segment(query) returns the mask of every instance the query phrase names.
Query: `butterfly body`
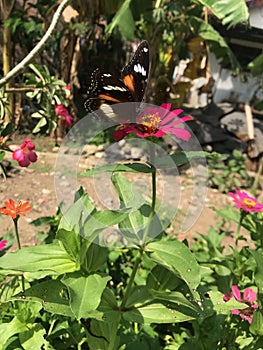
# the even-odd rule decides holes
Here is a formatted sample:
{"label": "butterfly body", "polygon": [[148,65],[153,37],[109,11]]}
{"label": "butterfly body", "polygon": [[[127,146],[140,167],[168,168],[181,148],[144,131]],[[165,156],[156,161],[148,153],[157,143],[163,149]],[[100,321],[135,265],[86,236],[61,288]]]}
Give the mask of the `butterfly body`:
{"label": "butterfly body", "polygon": [[88,97],[85,103],[85,107],[88,112],[91,112],[96,110],[116,103],[133,102],[141,102],[143,98],[147,82],[149,66],[149,50],[147,41],[143,41],[138,47],[134,55],[128,64],[122,69],[121,76],[119,79],[115,77],[110,73],[103,72],[98,68],[91,74],[91,83],[87,93]]}

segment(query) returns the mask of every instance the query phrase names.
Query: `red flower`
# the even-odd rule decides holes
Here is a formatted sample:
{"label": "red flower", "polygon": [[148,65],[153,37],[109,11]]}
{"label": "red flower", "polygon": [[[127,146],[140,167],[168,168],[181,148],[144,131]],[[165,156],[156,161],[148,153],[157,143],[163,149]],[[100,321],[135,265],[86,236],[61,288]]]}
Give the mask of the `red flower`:
{"label": "red flower", "polygon": [[13,199],[9,199],[9,201],[4,201],[5,207],[0,208],[0,213],[4,215],[8,215],[12,217],[12,219],[14,219],[19,216],[25,216],[24,212],[26,212],[32,209],[32,206],[29,205],[29,202],[24,202],[23,204],[20,200],[16,205]]}
{"label": "red flower", "polygon": [[0,241],[0,251],[4,250],[7,244],[7,240],[4,240]]}
{"label": "red flower", "polygon": [[64,117],[68,115],[69,114],[68,110],[64,107],[65,106],[61,104],[57,104],[56,106],[55,104],[55,112],[57,116],[64,116]]}
{"label": "red flower", "polygon": [[153,136],[159,138],[166,134],[170,134],[175,136],[186,141],[190,139],[191,134],[186,130],[176,126],[179,124],[189,120],[194,119],[190,116],[186,116],[179,118],[176,117],[184,111],[179,109],[169,112],[172,104],[162,104],[161,108],[157,107],[146,107],[146,113],[137,117],[136,123],[126,123],[118,127],[114,133],[114,137],[115,141],[119,141],[125,137],[129,134],[134,134],[142,138],[149,137]]}
{"label": "red flower", "polygon": [[237,190],[236,192],[236,196],[234,193],[230,192],[227,194],[232,197],[237,207],[238,208],[250,213],[253,212],[262,212],[263,210],[263,204],[258,203],[256,198],[255,198],[244,192]]}
{"label": "red flower", "polygon": [[241,297],[241,293],[238,287],[239,286],[233,285],[232,288],[232,292],[228,292],[227,294],[223,296],[223,300],[227,302],[228,301],[232,298],[234,298],[241,303],[247,304],[248,306],[247,308],[243,309],[235,309],[231,310],[231,313],[234,314],[240,315],[241,318],[246,320],[250,323],[252,322],[254,311],[258,308],[258,304],[256,303],[255,303],[257,299],[257,293],[255,292],[250,288],[246,288],[243,293],[243,297]]}
{"label": "red flower", "polygon": [[30,165],[31,161],[32,163],[37,161],[37,155],[33,150],[35,149],[35,145],[31,143],[31,138],[26,138],[26,139],[20,147],[19,147],[13,152],[12,157],[13,159],[18,161],[19,165],[22,167],[27,167]]}
{"label": "red flower", "polygon": [[63,124],[67,126],[71,126],[73,121],[73,117],[69,114],[68,110],[61,104],[57,104],[59,105],[55,105],[55,111],[56,115],[61,117]]}
{"label": "red flower", "polygon": [[68,115],[64,116],[62,116],[62,121],[65,126],[72,126],[73,118],[69,113]]}

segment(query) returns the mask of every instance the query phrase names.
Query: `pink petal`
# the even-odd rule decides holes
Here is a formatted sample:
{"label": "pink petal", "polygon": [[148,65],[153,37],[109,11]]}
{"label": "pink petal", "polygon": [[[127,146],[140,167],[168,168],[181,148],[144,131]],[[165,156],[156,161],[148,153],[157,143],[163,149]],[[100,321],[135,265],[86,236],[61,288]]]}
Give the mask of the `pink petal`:
{"label": "pink petal", "polygon": [[229,292],[223,296],[223,300],[227,302],[228,301],[233,298],[233,294],[230,292]]}
{"label": "pink petal", "polygon": [[34,152],[30,151],[28,154],[28,158],[30,161],[31,162],[36,162],[37,160],[37,154]]}
{"label": "pink petal", "polygon": [[158,139],[159,138],[161,137],[165,134],[163,130],[159,130],[155,133],[154,137],[155,135]]}
{"label": "pink petal", "polygon": [[7,240],[4,240],[0,241],[0,250],[4,250],[4,248],[5,248],[7,244]]}
{"label": "pink petal", "polygon": [[162,130],[165,134],[171,134],[183,140],[188,141],[190,139],[191,135],[188,131],[182,128],[177,128],[163,127]]}
{"label": "pink petal", "polygon": [[172,113],[172,114],[176,116],[177,116],[183,112],[185,112],[181,109],[176,109],[170,112]]}
{"label": "pink petal", "polygon": [[26,167],[30,165],[30,161],[29,161],[28,157],[25,157],[23,160],[19,161],[18,162],[21,167]]}
{"label": "pink petal", "polygon": [[254,291],[250,288],[246,288],[244,291],[243,296],[243,300],[252,303],[257,300],[257,292]]}
{"label": "pink petal", "polygon": [[254,208],[254,211],[261,212],[263,211],[263,205],[259,203],[257,203]]}
{"label": "pink petal", "polygon": [[239,315],[240,311],[236,309],[234,309],[230,311],[232,312],[230,313],[234,314]]}
{"label": "pink petal", "polygon": [[233,284],[232,289],[233,294],[236,299],[237,300],[241,302],[242,301],[241,296],[240,290],[239,289],[237,285],[234,285]]}
{"label": "pink petal", "polygon": [[166,109],[166,110],[170,111],[171,107],[171,104],[161,104],[161,106],[159,107]]}
{"label": "pink petal", "polygon": [[17,150],[13,152],[12,157],[13,159],[18,161],[18,162],[23,160],[25,156],[24,155],[24,151],[23,153],[22,149],[18,148],[20,149],[17,149]]}

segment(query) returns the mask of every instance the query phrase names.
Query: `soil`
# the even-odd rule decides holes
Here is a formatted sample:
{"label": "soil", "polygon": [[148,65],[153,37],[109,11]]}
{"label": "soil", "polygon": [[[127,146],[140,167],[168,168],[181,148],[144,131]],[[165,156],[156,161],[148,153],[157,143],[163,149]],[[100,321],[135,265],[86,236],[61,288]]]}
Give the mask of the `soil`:
{"label": "soil", "polygon": [[[36,235],[37,231],[47,232],[48,227],[35,227],[29,223],[40,217],[51,216],[55,214],[59,204],[56,196],[54,180],[54,171],[59,148],[54,146],[47,138],[33,139],[37,149],[38,161],[27,168],[20,168],[17,163],[12,161],[10,154],[7,154],[6,159],[10,161],[12,166],[8,171],[8,178],[0,180],[0,206],[3,206],[6,199],[13,198],[17,203],[19,200],[28,201],[32,204],[33,208],[25,217],[21,217],[19,221],[19,227],[21,243],[24,246],[39,244],[39,241]],[[197,199],[198,202],[202,201],[203,205],[203,209],[193,225],[187,229],[187,232],[177,232],[180,228],[184,213],[189,205],[192,197],[192,184],[186,172],[184,176],[180,177],[181,194],[179,216],[169,228],[170,234],[177,236],[181,241],[185,238],[191,238],[201,233],[206,235],[211,225],[216,226],[217,221],[215,212],[210,208],[214,206],[218,209],[228,205],[232,205],[232,201],[228,196],[221,193],[214,189],[208,188],[206,198],[202,194],[202,198]],[[98,207],[107,207],[111,208],[112,203],[96,198],[97,191],[91,178],[78,178],[78,184],[83,186]],[[0,237],[8,231],[13,232],[13,224],[11,218],[3,215],[0,219],[1,226]],[[86,156],[82,163],[81,168],[90,168],[98,162],[98,158],[91,156]],[[100,182],[100,187],[99,191],[104,197],[109,189],[107,184]],[[16,144],[20,144],[24,137],[14,140]],[[68,185],[65,181],[63,191],[68,191]],[[13,245],[12,250],[16,250],[16,244]],[[129,175],[133,178],[136,175]],[[140,182],[136,177],[136,182]],[[110,202],[115,202],[112,198]]]}

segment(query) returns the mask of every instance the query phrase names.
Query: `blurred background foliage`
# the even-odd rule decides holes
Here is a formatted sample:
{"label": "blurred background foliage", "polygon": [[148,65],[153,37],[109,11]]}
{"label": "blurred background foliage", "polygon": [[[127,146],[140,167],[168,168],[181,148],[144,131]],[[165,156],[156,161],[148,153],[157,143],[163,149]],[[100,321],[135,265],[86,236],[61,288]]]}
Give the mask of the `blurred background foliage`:
{"label": "blurred background foliage", "polygon": [[[151,56],[151,72],[145,101],[157,104],[169,102],[175,107],[181,106],[191,84],[183,81],[179,83],[175,81],[174,70],[180,59],[191,58],[184,75],[192,79],[201,76],[206,77],[206,82],[202,89],[209,93],[212,85],[207,56],[210,50],[220,59],[221,65],[231,67],[237,74],[241,68],[240,64],[224,39],[212,24],[215,19],[228,29],[240,24],[248,25],[248,3],[244,0],[115,0],[72,0],[60,19],[55,32],[33,63],[47,66],[50,74],[71,85],[73,93],[72,106],[73,114],[79,118],[85,114],[83,104],[90,79],[91,72],[98,67],[117,74],[132,56],[131,47],[142,40],[149,41]],[[1,0],[1,37],[2,55],[0,59],[1,75],[4,75],[22,59],[39,41],[46,31],[58,6],[61,1],[47,0]],[[6,85],[6,92],[9,92],[9,111],[14,117],[16,126],[23,121],[25,111],[32,102],[26,97],[25,75],[21,74]],[[257,65],[254,60],[253,69],[257,73]],[[24,128],[28,127],[25,121]]]}

